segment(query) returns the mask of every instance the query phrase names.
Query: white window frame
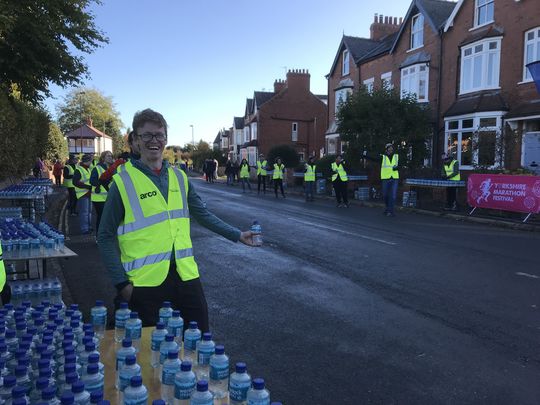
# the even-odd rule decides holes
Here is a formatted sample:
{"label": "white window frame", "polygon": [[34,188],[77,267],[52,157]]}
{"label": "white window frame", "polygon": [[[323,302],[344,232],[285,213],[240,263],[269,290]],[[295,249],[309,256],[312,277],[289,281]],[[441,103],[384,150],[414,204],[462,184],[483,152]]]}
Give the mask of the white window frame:
{"label": "white window frame", "polygon": [[[401,69],[401,97],[402,99],[409,95],[414,95],[417,102],[422,103],[429,102],[429,65],[426,63],[422,63],[413,65]],[[425,94],[420,94],[420,83],[423,79],[425,83]]]}
{"label": "white window frame", "polygon": [[[524,55],[523,78],[523,82],[529,82],[534,81],[529,71],[526,66],[529,63],[534,62],[540,60],[540,26],[532,29],[525,32],[524,39]],[[528,59],[528,46],[531,46],[532,56]],[[532,38],[528,40],[528,38],[532,33]]]}
{"label": "white window frame", "polygon": [[[424,19],[423,14],[419,13],[412,17],[411,22],[410,50],[417,49],[423,47],[424,43],[423,39],[424,39],[423,33],[424,27]],[[419,38],[419,43],[415,44],[415,39]]]}
{"label": "white window frame", "polygon": [[348,88],[343,88],[335,91],[335,96],[334,100],[335,104],[334,109],[336,115],[339,109],[340,101],[341,99],[341,102],[346,102],[349,97],[352,93],[352,89],[347,87]]}
{"label": "white window frame", "polygon": [[[494,37],[475,42],[462,47],[461,52],[460,81],[460,94],[465,94],[483,90],[496,89],[500,89],[500,69],[502,37]],[[475,61],[481,58],[480,81],[480,85],[474,86],[475,72]],[[492,73],[493,77],[493,83],[488,84],[488,80],[490,72],[490,58],[492,54],[495,59],[494,64],[494,69]],[[470,70],[466,78],[465,65],[470,62]],[[464,87],[465,83],[471,83],[469,88]],[[494,44],[496,44],[496,49],[489,49]],[[482,46],[481,50],[477,49]]]}
{"label": "white window frame", "polygon": [[298,124],[297,122],[293,122],[291,126],[292,131],[291,132],[291,138],[293,142],[297,142],[298,140]]}
{"label": "white window frame", "polygon": [[250,141],[249,136],[249,127],[247,124],[244,128],[244,136],[243,143],[246,143]]}
{"label": "white window frame", "polygon": [[392,78],[392,72],[386,72],[381,75],[381,87],[384,89],[390,90],[393,89]]}
{"label": "white window frame", "polygon": [[342,54],[342,76],[344,76],[349,75],[350,71],[350,54],[348,50],[346,49],[345,49]]}
{"label": "white window frame", "polygon": [[363,81],[363,85],[365,86],[368,93],[371,94],[373,93],[374,87],[374,77],[373,77]]}
{"label": "white window frame", "polygon": [[258,133],[257,122],[254,122],[250,124],[250,140],[256,140],[258,136]]}
{"label": "white window frame", "polygon": [[[494,4],[495,0],[475,0],[475,7],[474,24],[474,28],[482,27],[483,26],[491,23],[494,22]],[[480,14],[480,8],[484,7],[488,8],[491,7],[493,8],[493,17],[489,20],[487,20],[481,23],[479,22]]]}
{"label": "white window frame", "polygon": [[[326,144],[327,154],[336,154],[337,152],[337,143],[339,140],[339,134],[333,134],[331,135],[327,135],[326,138]],[[329,146],[330,144],[329,140],[333,140],[334,142],[334,149],[331,151]]]}
{"label": "white window frame", "polygon": [[[448,153],[448,140],[451,135],[457,134],[457,142],[459,146],[462,142],[462,134],[465,133],[472,132],[472,165],[462,165],[461,152],[461,148],[457,149],[456,159],[459,163],[462,170],[473,170],[478,163],[479,151],[474,145],[478,145],[479,132],[489,132],[496,131],[496,145],[500,142],[500,138],[502,135],[502,123],[505,112],[501,111],[491,111],[472,114],[445,118],[445,130],[444,149],[445,153]],[[489,127],[480,127],[480,120],[487,118],[496,118],[496,125]],[[497,156],[494,156],[494,164],[488,168],[492,169],[496,169],[500,168],[500,163]],[[473,125],[469,128],[463,128],[463,120],[473,120]],[[454,121],[458,121],[458,128],[454,129],[449,128],[450,122]]]}

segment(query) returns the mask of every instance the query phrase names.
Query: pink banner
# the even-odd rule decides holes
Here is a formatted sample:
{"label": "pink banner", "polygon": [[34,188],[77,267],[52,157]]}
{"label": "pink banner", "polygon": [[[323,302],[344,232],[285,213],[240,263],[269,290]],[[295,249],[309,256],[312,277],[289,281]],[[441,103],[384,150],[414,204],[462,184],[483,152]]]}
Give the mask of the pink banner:
{"label": "pink banner", "polygon": [[540,213],[540,176],[495,175],[483,174],[472,174],[468,177],[467,194],[468,204],[473,207],[496,209],[515,212],[536,213]]}

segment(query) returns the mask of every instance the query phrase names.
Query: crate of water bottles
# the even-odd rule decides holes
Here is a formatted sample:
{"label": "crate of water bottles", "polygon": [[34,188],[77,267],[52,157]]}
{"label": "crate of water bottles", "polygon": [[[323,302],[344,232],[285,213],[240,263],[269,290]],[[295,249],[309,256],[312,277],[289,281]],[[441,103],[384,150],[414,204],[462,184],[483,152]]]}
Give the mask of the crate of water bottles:
{"label": "crate of water bottles", "polygon": [[42,198],[46,191],[46,187],[26,184],[19,184],[17,185],[11,185],[1,190],[0,191],[0,198],[9,199],[31,199]]}
{"label": "crate of water bottles", "polygon": [[47,278],[42,280],[32,280],[14,281],[10,282],[11,292],[12,292],[11,303],[16,306],[19,306],[28,301],[33,305],[37,305],[46,300],[53,304],[62,304],[62,286],[58,278]]}
{"label": "crate of water bottles", "polygon": [[20,207],[0,207],[0,219],[9,218],[17,218],[21,219],[22,217],[22,208]]}
{"label": "crate of water bottles", "polygon": [[30,177],[23,180],[22,184],[32,185],[45,187],[50,186],[54,185],[53,184],[52,180],[48,178],[36,178]]}
{"label": "crate of water bottles", "polygon": [[4,259],[27,258],[50,255],[55,251],[63,252],[65,244],[65,236],[55,228],[46,222],[34,223],[28,222],[19,218],[5,218],[0,220],[0,234]]}

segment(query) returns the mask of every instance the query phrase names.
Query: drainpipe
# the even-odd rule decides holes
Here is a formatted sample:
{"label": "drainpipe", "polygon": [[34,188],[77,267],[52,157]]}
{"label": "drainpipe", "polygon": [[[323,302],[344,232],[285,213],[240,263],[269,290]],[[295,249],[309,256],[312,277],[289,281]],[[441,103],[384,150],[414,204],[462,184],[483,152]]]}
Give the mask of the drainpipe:
{"label": "drainpipe", "polygon": [[438,168],[439,162],[439,155],[438,151],[439,139],[440,117],[441,111],[441,95],[443,67],[443,42],[444,28],[439,28],[439,70],[437,88],[437,100],[436,117],[435,122],[436,126],[433,138],[433,142],[432,159],[433,165],[431,166]]}

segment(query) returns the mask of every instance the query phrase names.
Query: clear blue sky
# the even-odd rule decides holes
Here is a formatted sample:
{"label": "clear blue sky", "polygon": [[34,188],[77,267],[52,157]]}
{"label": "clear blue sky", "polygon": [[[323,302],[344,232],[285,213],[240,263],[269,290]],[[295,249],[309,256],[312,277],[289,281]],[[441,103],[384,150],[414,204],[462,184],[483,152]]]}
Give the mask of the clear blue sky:
{"label": "clear blue sky", "polygon": [[[285,69],[309,69],[311,76],[311,91],[317,94],[327,94],[326,75],[330,69],[343,33],[354,36],[369,37],[369,28],[375,13],[403,18],[410,4],[409,0],[366,1],[362,0],[287,0],[257,1],[235,0],[210,0],[188,1],[162,0],[103,0],[103,5],[91,7],[98,25],[110,39],[110,43],[86,58],[91,76],[84,85],[95,88],[112,97],[126,127],[130,125],[135,111],[149,107],[163,113],[169,125],[169,144],[184,144],[191,141],[190,123],[194,125],[195,139],[213,140],[220,128],[232,126],[233,116],[243,116],[246,97],[251,97],[255,90],[272,90],[274,79],[285,79]],[[54,116],[56,106],[69,89],[52,87],[54,98],[47,100],[46,105]]]}

